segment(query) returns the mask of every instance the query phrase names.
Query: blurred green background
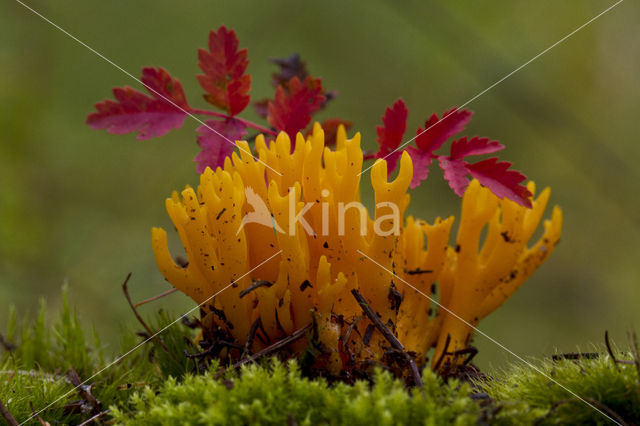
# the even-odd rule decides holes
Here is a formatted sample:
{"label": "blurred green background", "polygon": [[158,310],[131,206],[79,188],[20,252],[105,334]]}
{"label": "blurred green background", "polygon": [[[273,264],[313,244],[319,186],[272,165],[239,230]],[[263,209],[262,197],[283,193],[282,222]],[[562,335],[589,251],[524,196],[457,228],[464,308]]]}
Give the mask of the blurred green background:
{"label": "blurred green background", "polygon": [[[41,295],[55,306],[59,303],[61,285],[67,281],[81,316],[114,346],[121,326],[135,323],[119,287],[127,272],[134,272],[130,285],[135,301],[171,288],[156,269],[150,245],[150,226],[172,227],[164,211],[163,200],[172,190],[197,182],[194,163],[196,122],[188,118],[183,128],[160,139],[136,142],[134,135],[117,136],[89,129],[83,122],[95,102],[110,96],[112,87],[137,83],[15,2],[1,0],[0,13],[0,326],[5,326],[7,306],[16,304],[20,312],[33,311]],[[242,46],[249,48],[254,100],[271,95],[269,59],[299,51],[313,75],[323,78],[325,87],[341,92],[323,116],[339,116],[353,120],[369,149],[375,146],[375,128],[385,107],[401,96],[410,108],[409,127],[412,132],[429,114],[460,105],[613,3],[606,1],[453,1],[286,2],[154,1],[116,2],[59,0],[55,2],[27,1],[32,7],[136,76],[144,65],[161,65],[182,81],[191,105],[205,107],[197,80],[197,47],[205,47],[209,30],[223,24],[236,29]],[[601,342],[605,328],[622,344],[628,327],[640,328],[640,263],[640,199],[637,188],[639,159],[640,61],[639,3],[627,1],[469,105],[476,113],[468,132],[498,139],[508,147],[501,155],[542,186],[553,186],[552,202],[564,208],[565,224],[562,243],[550,259],[505,306],[481,323],[481,329],[520,355],[539,355],[588,347],[588,342]],[[437,215],[457,214],[459,203],[434,166],[429,181],[413,193],[410,213],[431,221]],[[503,365],[507,353],[478,335],[479,365]],[[179,313],[193,305],[185,297],[175,294],[142,310],[164,307]],[[258,120],[249,108],[242,116]]]}

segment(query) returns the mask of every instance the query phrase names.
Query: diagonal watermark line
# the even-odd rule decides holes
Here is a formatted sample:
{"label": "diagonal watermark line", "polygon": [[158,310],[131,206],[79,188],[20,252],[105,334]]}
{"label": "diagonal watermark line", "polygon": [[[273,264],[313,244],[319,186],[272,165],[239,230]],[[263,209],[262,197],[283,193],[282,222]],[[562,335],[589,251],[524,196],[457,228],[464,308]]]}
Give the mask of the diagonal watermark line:
{"label": "diagonal watermark line", "polygon": [[[236,146],[235,142],[231,140],[215,129],[208,125],[191,112],[180,106],[151,87],[142,82],[142,81],[126,70],[105,56],[70,33],[49,19],[20,0],[14,0],[18,3],[78,43],[120,71],[145,87],[145,88],[198,122],[216,134],[235,147]],[[241,147],[237,147],[240,150],[250,155],[255,160],[261,163],[278,175],[282,176],[282,174],[255,156],[249,151]]]}
{"label": "diagonal watermark line", "polygon": [[232,286],[238,281],[247,276],[274,258],[282,252],[282,250],[280,250],[244,274],[236,279],[195,307],[182,314],[175,320],[164,327],[163,328],[133,347],[84,381],[67,392],[43,408],[33,413],[34,414],[19,425],[21,426],[28,422],[32,419],[58,402],[79,388],[85,385],[93,379],[111,367],[115,365],[144,345],[180,321],[185,316],[187,316],[194,312],[223,292]]}
{"label": "diagonal watermark line", "polygon": [[363,256],[405,284],[454,317],[473,329],[476,332],[489,340],[534,370],[572,395],[616,424],[622,426],[620,423],[570,389],[560,383],[534,365],[515,353],[511,350],[458,315],[446,307],[442,305],[437,301],[414,286],[360,250],[356,250]]}
{"label": "diagonal watermark line", "polygon": [[[602,16],[610,11],[625,0],[619,0],[607,8],[554,43],[524,63],[469,99],[457,108],[459,110],[465,107],[518,72],[578,32]],[[417,134],[417,135],[403,143],[394,150],[380,159],[384,160],[400,150],[420,136],[453,114],[455,110],[445,115],[433,124]],[[373,167],[373,164],[362,171],[358,176],[362,175]]]}

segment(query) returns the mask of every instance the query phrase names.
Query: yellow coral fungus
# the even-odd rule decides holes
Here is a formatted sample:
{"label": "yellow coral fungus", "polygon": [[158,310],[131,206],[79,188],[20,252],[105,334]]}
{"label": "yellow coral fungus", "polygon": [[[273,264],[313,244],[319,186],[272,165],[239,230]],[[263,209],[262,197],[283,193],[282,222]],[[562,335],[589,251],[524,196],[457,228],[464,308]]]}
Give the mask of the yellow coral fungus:
{"label": "yellow coral fungus", "polygon": [[[389,182],[385,162],[380,160],[371,168],[371,183],[375,196],[375,209],[371,215],[360,203],[360,175],[363,159],[359,133],[349,140],[343,128],[339,128],[335,151],[324,146],[324,132],[317,123],[307,140],[299,133],[293,147],[286,133],[268,142],[260,135],[255,142],[259,161],[252,157],[247,142],[239,141],[240,152],[225,160],[224,168],[204,171],[196,191],[190,187],[166,200],[166,207],[183,243],[189,262],[186,268],[175,264],[168,251],[166,231],[155,227],[152,231],[153,248],[159,268],[167,280],[202,306],[204,336],[219,336],[245,346],[253,324],[261,323],[249,350],[256,351],[313,323],[316,328],[312,340],[321,353],[318,358],[332,374],[389,360],[389,343],[365,315],[350,291],[357,290],[420,366],[426,364],[428,351],[437,345],[435,358],[446,350],[448,355],[466,347],[477,321],[501,305],[552,251],[560,235],[561,212],[556,208],[541,240],[529,249],[527,243],[538,225],[550,193],[546,189],[529,209],[507,200],[501,200],[474,181],[464,195],[460,227],[455,248],[449,247],[449,234],[454,218],[438,219],[432,224],[404,216],[410,197],[407,193],[412,177],[412,160],[403,152],[397,177]],[[444,309],[435,307],[425,294],[436,294]],[[487,238],[478,253],[481,231],[488,224]],[[308,343],[299,340],[292,349],[300,354]],[[454,354],[445,356],[449,366],[460,362]],[[234,348],[226,354],[239,357]]]}

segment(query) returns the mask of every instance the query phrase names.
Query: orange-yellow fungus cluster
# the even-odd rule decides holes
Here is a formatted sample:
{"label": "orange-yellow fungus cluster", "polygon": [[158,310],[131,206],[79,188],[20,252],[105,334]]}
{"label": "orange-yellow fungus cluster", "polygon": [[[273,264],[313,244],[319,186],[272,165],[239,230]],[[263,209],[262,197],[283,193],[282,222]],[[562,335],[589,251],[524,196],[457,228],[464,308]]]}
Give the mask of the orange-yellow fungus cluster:
{"label": "orange-yellow fungus cluster", "polygon": [[[508,200],[500,200],[476,181],[470,184],[463,198],[461,219],[456,242],[449,247],[453,218],[437,219],[431,224],[404,216],[410,197],[407,193],[412,177],[412,158],[404,152],[396,179],[388,182],[386,163],[379,159],[369,173],[377,205],[372,215],[360,205],[360,183],[363,158],[359,134],[348,140],[344,129],[339,129],[335,150],[324,146],[324,132],[317,123],[307,140],[298,133],[294,148],[284,132],[274,142],[257,137],[254,158],[246,141],[238,141],[239,152],[226,160],[223,168],[203,172],[197,191],[189,187],[166,200],[166,208],[179,234],[189,262],[185,267],[175,264],[168,250],[166,232],[156,227],[152,231],[153,248],[159,268],[167,280],[202,306],[204,332],[213,328],[244,346],[252,326],[259,317],[261,325],[250,349],[254,352],[314,322],[317,328],[317,341],[326,367],[333,373],[383,360],[391,345],[366,317],[350,291],[356,289],[421,366],[426,363],[429,349],[437,347],[433,360],[444,359],[443,365],[456,365],[462,361],[454,354],[468,345],[474,327],[479,320],[500,306],[553,251],[561,232],[562,212],[556,207],[539,241],[528,247],[548,201],[549,189],[544,190],[529,209]],[[269,220],[242,220],[259,211],[262,200]],[[298,341],[293,347],[298,353],[304,351],[308,341]],[[483,245],[479,245],[484,226],[488,227]],[[426,295],[442,304],[437,307]]]}

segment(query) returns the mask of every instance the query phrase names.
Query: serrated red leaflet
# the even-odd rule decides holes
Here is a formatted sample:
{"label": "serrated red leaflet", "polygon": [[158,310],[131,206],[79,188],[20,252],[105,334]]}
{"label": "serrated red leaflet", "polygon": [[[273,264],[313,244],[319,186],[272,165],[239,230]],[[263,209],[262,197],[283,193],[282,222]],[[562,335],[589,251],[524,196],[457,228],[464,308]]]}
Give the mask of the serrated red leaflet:
{"label": "serrated red leaflet", "polygon": [[112,89],[116,101],[108,99],[95,104],[96,111],[88,115],[86,124],[95,129],[104,129],[113,134],[123,134],[138,131],[137,139],[143,140],[164,135],[171,130],[182,126],[186,115],[186,111],[190,110],[181,83],[162,68],[143,68],[141,80],[152,96],[147,95],[130,87]]}
{"label": "serrated red leaflet", "polygon": [[409,154],[412,160],[413,166],[413,177],[409,188],[413,189],[420,185],[423,180],[427,179],[429,172],[429,167],[435,157],[430,153],[421,151],[413,146],[409,146],[406,150]]}
{"label": "serrated red leaflet", "polygon": [[247,48],[238,50],[239,43],[234,30],[228,30],[225,26],[221,26],[217,32],[212,30],[209,36],[209,50],[198,49],[199,66],[205,74],[196,76],[200,84],[207,93],[204,97],[210,104],[225,110],[232,116],[242,111],[249,103],[250,99],[249,92],[251,84],[251,78],[249,74],[244,74],[248,65]]}
{"label": "serrated red leaflet", "polygon": [[440,166],[444,172],[444,177],[453,191],[459,196],[462,197],[469,183],[467,176],[469,172],[464,161],[457,159],[452,159],[446,156],[439,156],[438,158]]}
{"label": "serrated red leaflet", "polygon": [[194,159],[197,164],[196,169],[199,174],[203,173],[208,166],[213,170],[224,165],[224,161],[226,157],[231,155],[235,147],[234,142],[241,139],[247,132],[247,126],[242,122],[233,118],[229,118],[224,120],[206,120],[206,125],[198,127],[196,131],[198,132],[197,142],[201,149]]}
{"label": "serrated red leaflet", "polygon": [[531,193],[526,187],[520,184],[527,178],[523,174],[515,170],[508,170],[512,163],[508,162],[499,162],[498,158],[494,157],[479,162],[467,165],[468,172],[483,185],[491,190],[494,194],[500,198],[507,198],[525,207],[531,207]]}
{"label": "serrated red leaflet", "polygon": [[440,148],[444,142],[451,137],[463,131],[466,126],[472,118],[473,113],[468,110],[458,110],[456,107],[444,112],[440,120],[435,112],[425,123],[424,129],[418,128],[415,141],[419,149],[423,151],[432,153]]}
{"label": "serrated red leaflet", "polygon": [[408,111],[407,107],[402,99],[398,99],[391,107],[387,107],[382,118],[383,125],[376,128],[377,134],[377,140],[379,147],[376,158],[386,158],[388,173],[390,173],[395,169],[397,161],[399,157],[399,153],[390,154],[396,150],[402,141],[404,134],[406,130]]}
{"label": "serrated red leaflet", "polygon": [[493,153],[504,149],[504,146],[495,140],[489,140],[489,138],[482,138],[475,136],[468,140],[466,136],[452,142],[450,150],[450,157],[453,159],[463,159],[464,157],[471,156]]}
{"label": "serrated red leaflet", "polygon": [[321,80],[309,76],[302,82],[296,77],[291,78],[287,84],[278,86],[275,93],[274,100],[269,102],[268,107],[268,120],[271,125],[279,131],[284,131],[293,139],[298,131],[304,130],[311,120],[312,114],[321,108],[326,99],[324,95]]}

